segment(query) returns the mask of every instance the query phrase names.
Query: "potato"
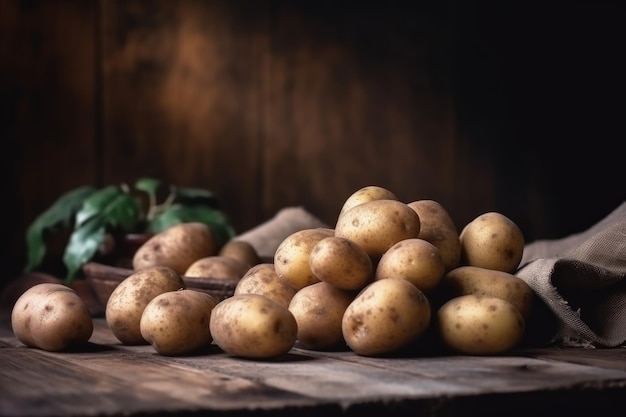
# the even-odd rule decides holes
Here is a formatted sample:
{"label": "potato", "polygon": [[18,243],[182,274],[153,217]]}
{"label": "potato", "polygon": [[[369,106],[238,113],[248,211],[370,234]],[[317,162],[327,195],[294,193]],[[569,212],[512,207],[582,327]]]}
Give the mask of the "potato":
{"label": "potato", "polygon": [[404,239],[417,238],[420,231],[420,219],[416,212],[405,203],[396,200],[382,199],[362,203],[350,209],[340,216],[335,227],[335,236],[350,239],[362,247],[375,262],[379,261],[380,256],[396,243]]}
{"label": "potato", "polygon": [[446,209],[438,202],[434,200],[423,199],[413,201],[407,204],[417,213],[420,218],[420,232],[418,237],[429,242],[438,248],[444,262],[445,268],[445,273],[460,265],[461,248],[459,236],[459,232],[452,218]]}
{"label": "potato", "polygon": [[371,185],[360,188],[350,195],[345,201],[340,211],[339,217],[345,212],[354,207],[365,202],[382,199],[395,200],[399,200],[394,193],[388,189],[377,185]]}
{"label": "potato", "polygon": [[193,262],[201,258],[218,254],[219,248],[218,242],[208,226],[204,223],[194,222],[176,224],[154,235],[139,247],[133,257],[132,263],[133,269],[137,270],[156,265],[167,266],[182,275]]}
{"label": "potato", "polygon": [[521,313],[510,303],[500,298],[491,296],[470,294],[456,297],[446,302],[437,310],[436,317],[437,329],[443,344],[455,352],[463,354],[476,355],[489,355],[502,354],[510,351],[521,342],[525,329],[525,321]]}
{"label": "potato", "polygon": [[359,290],[363,288],[373,280],[374,270],[372,260],[362,247],[350,240],[342,237],[331,236],[320,240],[313,248],[309,260],[311,271],[320,281],[326,282],[342,289],[351,290]]}
{"label": "potato", "polygon": [[279,278],[275,269],[274,264],[270,263],[260,263],[249,269],[239,281],[234,291],[234,295],[241,294],[258,294],[263,295],[269,298],[287,308],[292,298],[295,294],[296,290],[284,280]]}
{"label": "potato", "polygon": [[297,290],[320,281],[312,272],[310,265],[310,255],[314,246],[322,239],[334,235],[334,230],[327,228],[313,228],[297,231],[287,236],[279,245],[275,252],[274,259],[275,270],[279,277]]}
{"label": "potato", "polygon": [[218,253],[221,256],[231,257],[241,261],[250,268],[262,262],[261,261],[259,254],[253,245],[247,241],[234,239],[228,241],[223,245]]}
{"label": "potato", "polygon": [[213,256],[203,257],[193,262],[185,271],[183,275],[188,277],[211,278],[235,281],[239,281],[244,274],[248,271],[249,266],[241,260],[226,256],[215,255]]}
{"label": "potato", "polygon": [[378,280],[392,278],[400,278],[405,279],[413,284],[426,294],[430,293],[434,289],[438,286],[444,274],[445,265],[441,255],[437,247],[423,239],[414,238],[402,240],[394,245],[386,252],[382,256],[377,266],[375,273],[375,279]]}
{"label": "potato", "polygon": [[467,265],[474,266],[511,273],[515,272],[521,261],[525,243],[523,235],[517,224],[503,214],[496,212],[488,212],[478,216],[467,224],[461,232],[459,237],[461,245],[461,265]]}
{"label": "potato", "polygon": [[143,311],[147,304],[155,297],[160,294],[185,288],[181,275],[171,268],[164,266],[152,266],[136,271],[123,280],[112,292],[105,307],[105,319],[108,326],[117,339],[126,345],[135,345],[148,344],[141,334],[140,322]]}
{"label": "potato", "polygon": [[376,356],[392,353],[400,350],[417,341],[428,328],[431,320],[431,307],[428,299],[422,291],[405,279],[385,279],[372,282],[359,293],[347,308],[342,319],[342,332],[348,346],[357,354],[367,356]]}
{"label": "potato", "polygon": [[210,332],[209,323],[212,310],[219,301],[207,293],[190,289],[181,289],[181,290],[165,292],[154,297],[144,308],[140,321],[140,331],[143,338],[160,354],[167,356],[177,356],[191,353],[211,344],[213,339]]}
{"label": "potato", "polygon": [[325,282],[319,282],[298,290],[292,299],[288,308],[295,317],[297,324],[297,342],[304,348],[321,350],[334,349],[346,346],[342,330],[342,318],[348,306],[358,294],[354,291],[344,290]]}
{"label": "potato", "polygon": [[62,284],[54,283],[39,283],[25,290],[18,298],[13,306],[11,317],[12,329],[17,339],[26,346],[33,347],[48,351],[61,351],[73,346],[88,342],[93,332],[93,322],[90,314],[84,302],[74,290]]}
{"label": "potato", "polygon": [[247,358],[263,359],[276,357],[286,354],[295,344],[297,337],[297,323],[292,313],[285,307],[262,295],[256,294],[241,294],[234,295],[219,302],[212,311],[210,322],[210,330],[216,345],[220,347],[223,351],[231,355]]}
{"label": "potato", "polygon": [[446,294],[448,298],[453,298],[458,296],[471,294],[478,295],[488,295],[497,297],[508,301],[520,311],[525,319],[529,318],[533,307],[535,294],[532,288],[522,279],[514,275],[501,271],[471,266],[462,266],[452,270],[445,274],[442,280],[442,292]]}

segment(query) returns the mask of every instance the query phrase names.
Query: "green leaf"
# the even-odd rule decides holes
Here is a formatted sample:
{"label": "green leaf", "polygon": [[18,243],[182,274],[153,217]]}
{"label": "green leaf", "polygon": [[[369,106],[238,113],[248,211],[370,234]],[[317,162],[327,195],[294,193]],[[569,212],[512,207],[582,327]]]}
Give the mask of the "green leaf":
{"label": "green leaf", "polygon": [[66,283],[72,283],[77,272],[81,269],[82,265],[92,259],[96,252],[100,247],[104,240],[106,232],[106,226],[101,217],[92,217],[80,225],[76,227],[71,235],[63,257],[63,261],[67,269]]}
{"label": "green leaf", "polygon": [[24,270],[26,272],[30,272],[40,265],[46,253],[46,246],[44,240],[44,233],[53,230],[62,226],[68,226],[72,223],[73,217],[76,212],[81,206],[86,198],[94,192],[94,188],[89,186],[82,186],[64,194],[55,201],[47,210],[40,214],[28,228],[26,234],[27,256],[27,263]]}
{"label": "green leaf", "polygon": [[137,224],[141,215],[139,205],[135,199],[121,188],[116,186],[109,186],[92,194],[85,202],[76,216],[76,226],[80,226],[94,218],[99,218],[104,225],[114,228],[120,228],[125,231],[132,231]]}
{"label": "green leaf", "polygon": [[214,209],[219,209],[219,202],[216,196],[211,191],[204,189],[171,186],[171,192],[174,197],[174,202],[186,205],[201,205],[210,207]]}
{"label": "green leaf", "polygon": [[138,190],[144,191],[150,195],[155,196],[157,191],[161,184],[161,181],[156,179],[150,178],[142,178],[137,180],[134,187]]}

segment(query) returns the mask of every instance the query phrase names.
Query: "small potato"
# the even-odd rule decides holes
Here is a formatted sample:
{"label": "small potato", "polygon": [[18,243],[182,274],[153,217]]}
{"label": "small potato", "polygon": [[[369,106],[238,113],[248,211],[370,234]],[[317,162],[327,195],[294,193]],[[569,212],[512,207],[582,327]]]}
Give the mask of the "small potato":
{"label": "small potato", "polygon": [[296,293],[290,302],[289,309],[296,319],[298,330],[297,340],[301,346],[308,349],[324,350],[338,348],[346,346],[342,331],[342,318],[348,306],[358,294],[354,291],[343,290],[325,282],[319,282],[303,288]]}
{"label": "small potato", "polygon": [[62,351],[72,346],[88,342],[93,332],[93,322],[89,311],[80,296],[72,289],[64,285],[55,283],[41,283],[33,286],[24,291],[14,304],[11,315],[11,321],[12,329],[17,339],[25,345],[48,351]]}
{"label": "small potato", "polygon": [[419,339],[429,327],[431,316],[431,307],[428,299],[421,290],[406,280],[402,279],[384,279],[371,283],[361,291],[347,308],[342,319],[342,329],[343,335],[349,347],[357,354],[367,356],[374,356],[392,353],[406,347]]}
{"label": "small potato", "polygon": [[437,329],[445,346],[458,353],[472,355],[489,355],[502,354],[510,351],[521,342],[525,329],[525,321],[520,312],[509,302],[497,297],[481,295],[465,295],[451,299],[440,307],[437,311]]}
{"label": "small potato", "polygon": [[438,286],[443,276],[445,267],[442,257],[437,247],[422,239],[415,238],[403,240],[395,244],[386,252],[382,256],[376,268],[375,275],[376,280],[392,278],[400,278],[405,279],[413,284],[426,294],[430,293],[434,289]]}
{"label": "small potato", "polygon": [[340,211],[339,216],[353,207],[368,201],[384,199],[393,200],[398,200],[397,196],[390,190],[384,187],[373,185],[366,186],[359,189],[350,195],[345,201]]}
{"label": "small potato", "polygon": [[453,298],[458,296],[471,294],[478,295],[488,295],[497,297],[505,300],[511,303],[521,312],[525,319],[529,319],[535,300],[535,294],[532,288],[522,279],[506,272],[471,266],[462,266],[452,270],[445,274],[442,280],[442,293],[446,293],[448,298]]}
{"label": "small potato", "polygon": [[461,245],[461,265],[467,265],[474,266],[511,273],[515,272],[521,261],[525,243],[523,235],[517,224],[503,214],[496,212],[488,212],[478,216],[467,224],[461,232],[459,237]]}
{"label": "small potato", "polygon": [[297,339],[297,323],[292,313],[285,307],[262,295],[255,294],[234,295],[219,302],[212,311],[210,322],[210,330],[215,342],[222,350],[231,355],[248,358],[260,359],[277,357],[286,354],[293,346]]}
{"label": "small potato", "polygon": [[313,248],[320,240],[334,235],[334,230],[327,228],[313,228],[311,229],[304,229],[293,233],[288,236],[281,242],[276,251],[274,257],[274,263],[276,272],[280,278],[284,280],[296,290],[320,281],[312,272],[310,265],[310,256]]}
{"label": "small potato", "polygon": [[444,262],[446,272],[458,266],[460,262],[461,248],[458,229],[452,218],[446,209],[439,202],[432,200],[425,199],[409,202],[408,206],[415,210],[420,218],[420,232],[418,237],[429,242],[438,248]]}
{"label": "small potato", "polygon": [[314,246],[310,255],[310,267],[313,274],[320,280],[346,290],[359,290],[363,288],[373,280],[374,273],[372,260],[362,247],[350,240],[342,237],[331,236],[321,240]]}
{"label": "small potato", "polygon": [[213,340],[210,332],[209,323],[212,310],[219,301],[207,293],[190,289],[182,289],[175,291],[169,291],[158,295],[149,302],[143,311],[140,321],[140,331],[143,338],[160,354],[167,356],[177,356],[191,353],[210,344]]}
{"label": "small potato", "polygon": [[191,264],[184,272],[185,277],[211,278],[235,281],[239,281],[244,274],[248,271],[249,266],[241,260],[226,256],[215,255],[198,259]]}
{"label": "small potato", "polygon": [[246,264],[250,268],[262,262],[259,255],[253,244],[243,240],[230,240],[223,245],[218,254],[219,255],[234,258]]}
{"label": "small potato", "polygon": [[261,263],[254,266],[247,271],[237,284],[234,291],[234,295],[241,294],[258,294],[263,295],[269,298],[287,308],[291,300],[297,291],[284,280],[279,278],[275,269],[274,264],[270,263]]}
{"label": "small potato", "polygon": [[375,262],[379,260],[383,253],[396,243],[404,239],[417,238],[420,231],[420,219],[416,212],[406,204],[396,200],[383,199],[362,203],[350,209],[341,215],[335,227],[335,236],[350,239],[362,247]]}
{"label": "small potato", "polygon": [[112,332],[124,345],[135,345],[148,344],[141,334],[140,322],[143,311],[147,304],[155,297],[160,294],[186,288],[181,275],[171,268],[164,266],[152,266],[136,271],[123,280],[113,291],[107,302],[105,310],[105,321]]}
{"label": "small potato", "polygon": [[176,224],[154,235],[139,247],[133,257],[132,263],[133,269],[137,270],[156,265],[167,266],[182,275],[189,266],[198,259],[217,254],[219,249],[218,242],[207,224],[196,222]]}

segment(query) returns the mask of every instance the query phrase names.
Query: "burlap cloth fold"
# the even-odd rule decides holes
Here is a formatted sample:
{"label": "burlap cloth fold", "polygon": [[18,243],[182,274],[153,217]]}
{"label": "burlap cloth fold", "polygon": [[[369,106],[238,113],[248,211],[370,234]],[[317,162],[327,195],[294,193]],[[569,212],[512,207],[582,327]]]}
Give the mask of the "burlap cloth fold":
{"label": "burlap cloth fold", "polygon": [[[548,319],[557,325],[549,328],[552,333],[550,343],[572,346],[597,347],[616,347],[626,344],[626,201],[610,214],[587,230],[561,239],[535,241],[526,245],[522,260],[516,275],[523,279],[533,288],[542,304],[542,313],[551,316],[535,318],[535,323]],[[237,238],[251,242],[263,259],[272,260],[275,251],[282,240],[293,232],[307,228],[320,227],[330,227],[301,207],[286,207],[266,222]]]}

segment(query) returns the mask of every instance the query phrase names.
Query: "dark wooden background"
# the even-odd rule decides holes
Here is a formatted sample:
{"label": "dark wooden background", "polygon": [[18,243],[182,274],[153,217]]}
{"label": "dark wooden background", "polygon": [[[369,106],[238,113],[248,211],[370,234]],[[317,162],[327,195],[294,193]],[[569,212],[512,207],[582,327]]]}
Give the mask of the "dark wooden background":
{"label": "dark wooden background", "polygon": [[24,263],[24,233],[29,223],[61,194],[79,185],[130,182],[141,176],[156,176],[174,184],[209,188],[218,195],[238,231],[244,231],[272,217],[281,207],[299,205],[332,225],[346,197],[360,187],[373,184],[387,187],[405,201],[432,197],[447,207],[459,227],[483,212],[494,210],[505,213],[520,225],[528,241],[559,237],[586,229],[624,201],[625,98],[623,57],[625,9],[619,2],[567,2],[548,4],[466,2],[454,7],[435,2],[400,3],[276,1],[0,0],[0,125],[3,204],[2,250],[3,282],[19,273]]}

